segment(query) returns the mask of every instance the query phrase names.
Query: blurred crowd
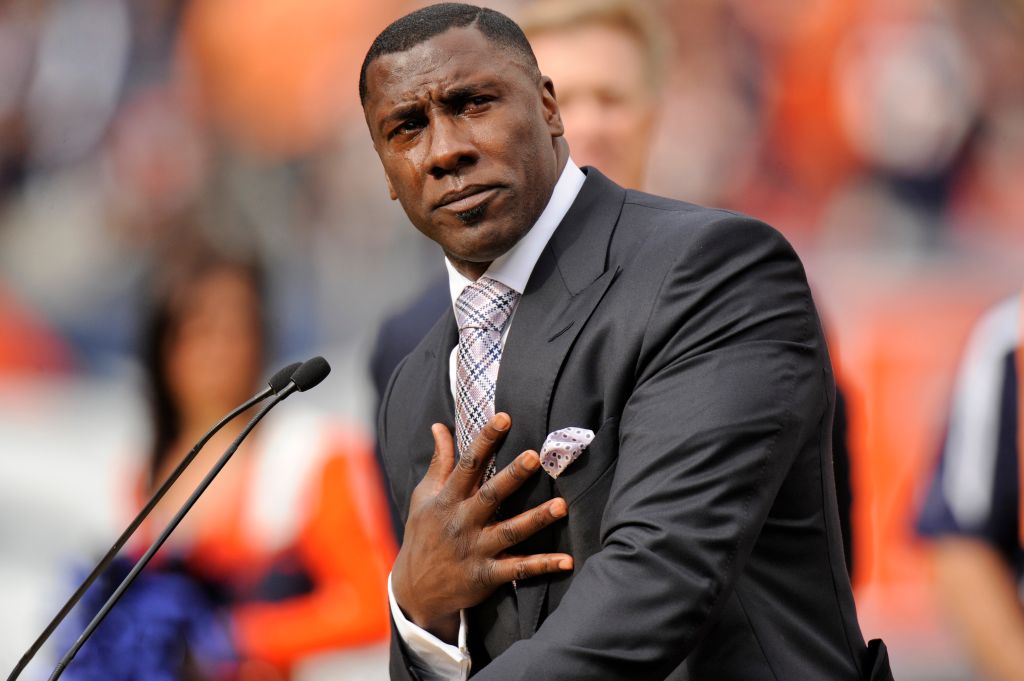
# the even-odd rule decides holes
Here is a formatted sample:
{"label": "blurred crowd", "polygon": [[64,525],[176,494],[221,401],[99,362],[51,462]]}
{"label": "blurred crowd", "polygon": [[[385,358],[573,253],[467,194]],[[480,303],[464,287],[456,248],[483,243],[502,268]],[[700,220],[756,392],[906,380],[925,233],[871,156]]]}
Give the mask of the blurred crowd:
{"label": "blurred crowd", "polygon": [[[203,233],[223,248],[257,250],[271,273],[277,352],[287,354],[350,339],[414,289],[421,275],[437,267],[429,247],[410,232],[387,196],[352,93],[363,46],[385,21],[413,3],[393,1],[367,4],[310,0],[286,5],[268,1],[187,2],[183,0],[10,1],[0,10],[0,279],[5,324],[28,325],[45,340],[3,350],[3,364],[16,368],[14,355],[28,351],[27,366],[93,371],[132,351],[143,279],[164,247],[187,229]],[[866,256],[940,257],[969,250],[997,259],[1020,246],[1024,201],[1015,187],[1024,170],[1024,54],[1019,3],[1012,0],[784,1],[698,0],[659,4],[674,39],[661,59],[663,86],[646,186],[657,193],[747,211],[777,225],[805,251],[857,252]],[[501,2],[497,7],[515,15],[518,2]]]}
{"label": "blurred crowd", "polygon": [[[322,352],[338,369],[313,421],[291,415],[326,438],[283,499],[309,506],[271,548],[245,544],[244,518],[220,531],[219,581],[235,576],[254,593],[285,573],[326,585],[336,575],[363,585],[383,580],[392,546],[382,534],[383,494],[369,455],[374,407],[369,358],[389,340],[377,328],[398,309],[431,305],[417,298],[444,272],[439,252],[413,229],[389,196],[355,96],[359,64],[372,39],[390,20],[424,3],[394,0],[364,3],[325,0],[10,0],[0,4],[0,405],[17,404],[19,391],[42,389],[45,400],[27,421],[16,408],[0,414],[0,513],[28,519],[47,507],[51,473],[70,491],[80,480],[45,461],[67,455],[45,450],[109,428],[113,434],[100,441],[127,453],[102,460],[105,489],[126,487],[83,548],[98,549],[170,452],[186,452],[194,431],[254,388],[272,365]],[[1024,281],[1024,0],[640,0],[633,28],[574,33],[580,2],[483,1],[524,23],[543,70],[553,75],[574,161],[597,166],[628,187],[753,214],[784,232],[804,259],[827,325],[840,381],[848,396],[855,583],[866,634],[887,636],[898,678],[972,679],[967,653],[939,620],[930,553],[912,529],[941,450],[956,361],[977,315]],[[69,571],[33,590],[34,600],[0,622],[0,669],[11,667],[71,583]],[[218,254],[227,270],[255,262],[260,275],[219,293],[204,292],[197,251]],[[160,361],[183,382],[162,389],[181,403],[172,431],[139,407],[161,382]],[[372,612],[333,639],[295,644],[302,651],[363,644],[388,635]],[[281,478],[254,463],[227,481],[221,503],[241,508],[242,486]],[[181,333],[153,351],[152,318],[160,303],[177,312]],[[32,560],[0,521],[0,577],[22,574],[8,564]],[[324,549],[341,526],[364,562]],[[374,488],[353,507],[325,508],[323,499]],[[94,389],[107,412],[81,421],[81,400]],[[26,422],[76,433],[67,440],[36,438]],[[177,293],[167,291],[168,276],[185,271],[190,278]],[[353,601],[343,588],[324,601],[339,609]],[[280,650],[264,653],[283,670],[292,660]],[[234,321],[209,310],[225,304],[244,318]],[[333,480],[309,501],[301,489]],[[324,617],[315,604],[291,618]],[[210,374],[239,369],[219,384]],[[196,392],[220,399],[185,400]],[[199,358],[199,346],[221,353]],[[135,419],[127,434],[118,419]]]}

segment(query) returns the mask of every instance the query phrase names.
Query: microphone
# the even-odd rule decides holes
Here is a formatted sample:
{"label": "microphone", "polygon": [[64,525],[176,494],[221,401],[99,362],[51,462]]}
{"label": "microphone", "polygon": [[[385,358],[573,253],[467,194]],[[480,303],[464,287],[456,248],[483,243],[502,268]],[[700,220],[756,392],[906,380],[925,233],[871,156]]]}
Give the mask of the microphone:
{"label": "microphone", "polygon": [[202,437],[150,498],[142,509],[131,522],[22,657],[9,676],[7,681],[14,681],[71,610],[81,599],[93,583],[107,568],[124,545],[148,516],[173,484],[196,457],[201,448],[225,425],[242,413],[271,395],[278,395],[289,386],[293,375],[304,364],[295,362],[277,371],[267,382],[267,387],[225,416]]}
{"label": "microphone", "polygon": [[314,387],[324,380],[331,370],[327,361],[321,356],[317,356],[300,365],[291,376],[291,380],[295,387],[300,392],[304,392]]}
{"label": "microphone", "polygon": [[[275,394],[279,393],[287,386],[296,370],[301,367],[303,363],[298,362],[294,362],[277,371],[267,382],[269,391]],[[262,399],[270,395],[266,388],[260,394]]]}
{"label": "microphone", "polygon": [[74,658],[79,650],[160,548],[231,458],[244,439],[269,411],[295,391],[304,392],[318,385],[330,372],[330,366],[323,357],[317,356],[305,362],[295,370],[287,384],[253,417],[199,484],[187,500],[103,605],[87,626],[81,635],[58,663],[48,681],[56,681]]}

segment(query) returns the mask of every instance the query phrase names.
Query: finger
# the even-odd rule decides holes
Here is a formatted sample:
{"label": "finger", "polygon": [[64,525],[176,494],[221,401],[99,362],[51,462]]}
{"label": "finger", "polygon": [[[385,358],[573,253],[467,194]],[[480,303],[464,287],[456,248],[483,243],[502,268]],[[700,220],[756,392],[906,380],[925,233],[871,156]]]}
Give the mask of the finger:
{"label": "finger", "polygon": [[459,452],[455,467],[448,481],[448,487],[455,498],[466,499],[472,494],[481,478],[489,460],[511,425],[511,418],[506,414],[500,411],[488,421],[474,439],[466,452]]}
{"label": "finger", "polygon": [[494,515],[501,503],[506,499],[540,468],[539,456],[535,451],[527,450],[521,454],[508,465],[481,486],[474,498],[474,502],[468,510],[470,515],[476,522],[483,523],[489,521]]}
{"label": "finger", "polygon": [[524,512],[510,519],[493,524],[486,528],[480,540],[481,544],[480,548],[488,555],[496,555],[514,546],[542,529],[566,516],[568,508],[564,499],[556,498]]}
{"label": "finger", "polygon": [[573,569],[573,558],[567,554],[536,554],[528,556],[514,556],[497,559],[485,564],[482,568],[481,580],[488,586],[492,587],[515,581],[519,581],[546,574],[569,571]]}
{"label": "finger", "polygon": [[423,479],[435,490],[445,483],[454,466],[455,450],[453,439],[448,427],[441,423],[436,423],[431,426],[431,431],[434,441],[434,448],[428,468]]}

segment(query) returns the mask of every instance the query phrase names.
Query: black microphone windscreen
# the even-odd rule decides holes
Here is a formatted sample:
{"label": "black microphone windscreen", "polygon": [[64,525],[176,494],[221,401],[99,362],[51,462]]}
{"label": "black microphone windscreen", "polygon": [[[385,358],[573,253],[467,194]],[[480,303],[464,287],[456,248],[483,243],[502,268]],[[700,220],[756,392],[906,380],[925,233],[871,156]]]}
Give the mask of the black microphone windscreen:
{"label": "black microphone windscreen", "polygon": [[294,373],[291,378],[298,390],[303,392],[319,384],[330,372],[330,366],[326,360],[321,356],[317,356],[303,363]]}
{"label": "black microphone windscreen", "polygon": [[294,362],[279,370],[268,380],[268,384],[273,392],[277,394],[288,385],[292,378],[292,376],[302,364],[301,362]]}

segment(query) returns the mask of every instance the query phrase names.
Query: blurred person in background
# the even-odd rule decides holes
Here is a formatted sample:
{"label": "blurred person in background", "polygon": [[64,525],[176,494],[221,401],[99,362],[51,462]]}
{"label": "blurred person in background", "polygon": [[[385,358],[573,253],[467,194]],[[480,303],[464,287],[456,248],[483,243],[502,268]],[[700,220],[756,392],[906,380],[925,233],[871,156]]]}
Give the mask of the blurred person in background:
{"label": "blurred person in background", "polygon": [[[386,641],[388,624],[384,587],[394,551],[369,443],[359,435],[302,410],[281,409],[249,438],[171,538],[168,546],[68,669],[69,679],[156,678],[153,674],[177,671],[176,678],[287,679],[298,663],[315,653]],[[256,391],[264,370],[266,318],[261,272],[251,262],[188,246],[172,254],[160,272],[144,336],[144,365],[152,399],[153,442],[140,501],[165,478],[210,426]],[[153,513],[147,541],[163,526],[238,433],[244,421],[238,419],[213,438]],[[167,668],[173,659],[180,669]]]}
{"label": "blurred person in background", "polygon": [[978,667],[993,681],[1023,681],[1024,675],[1024,498],[1022,494],[1022,409],[1020,369],[1024,351],[1024,297],[1018,294],[994,307],[976,324],[962,358],[939,464],[918,520],[918,532],[931,542],[939,590],[956,625],[974,653]]}
{"label": "blurred person in background", "polygon": [[841,34],[832,58],[834,80],[833,105],[846,148],[854,161],[832,186],[821,216],[822,237],[842,248],[869,248],[887,252],[924,252],[946,248],[952,191],[971,151],[972,133],[979,120],[978,71],[957,22],[957,3],[943,0],[925,3],[862,3],[850,27]]}
{"label": "blurred person in background", "polygon": [[574,157],[580,164],[598,167],[617,183],[630,188],[643,190],[648,160],[660,108],[670,46],[670,35],[651,3],[625,0],[542,0],[526,5],[517,19],[530,42],[541,68],[556,84],[560,109]]}

